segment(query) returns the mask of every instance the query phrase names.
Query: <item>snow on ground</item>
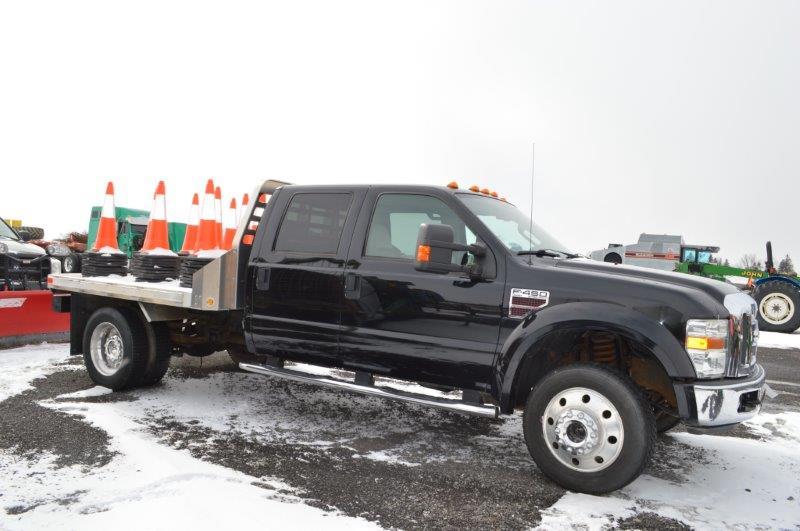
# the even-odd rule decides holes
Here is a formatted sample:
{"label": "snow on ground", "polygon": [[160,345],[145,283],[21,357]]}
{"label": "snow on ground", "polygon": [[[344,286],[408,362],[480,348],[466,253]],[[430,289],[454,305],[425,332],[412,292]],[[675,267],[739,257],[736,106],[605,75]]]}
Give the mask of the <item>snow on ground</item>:
{"label": "snow on ground", "polygon": [[[55,468],[52,456],[44,456],[33,462],[0,453],[0,470],[5,478],[4,506],[37,506],[18,518],[9,517],[2,523],[10,529],[105,529],[123,522],[135,522],[136,528],[153,529],[196,528],[256,528],[268,522],[291,522],[295,528],[373,528],[368,522],[309,507],[292,495],[290,487],[272,478],[256,478],[192,458],[187,452],[175,450],[160,444],[142,430],[142,426],[102,404],[75,404],[59,402],[47,406],[83,417],[86,421],[108,433],[112,438],[111,450],[119,454],[108,466],[87,470],[81,466]],[[74,506],[68,501],[75,498]]]}
{"label": "snow on ground", "polygon": [[791,334],[772,332],[761,331],[759,336],[758,345],[760,347],[771,348],[800,349],[800,329]]}
{"label": "snow on ground", "polygon": [[[0,450],[0,514],[16,506],[35,507],[17,516],[5,515],[0,518],[0,528],[100,528],[128,521],[143,529],[174,528],[178,517],[181,528],[252,527],[289,522],[291,527],[370,527],[370,522],[311,507],[302,502],[302,492],[294,491],[279,478],[250,476],[191,456],[187,450],[179,450],[158,441],[149,429],[156,418],[201,427],[220,433],[237,432],[257,441],[314,447],[358,449],[354,457],[416,467],[438,461],[466,462],[488,458],[513,469],[531,466],[522,442],[519,414],[486,431],[470,435],[469,446],[449,436],[449,417],[423,408],[406,409],[386,406],[386,401],[320,388],[304,388],[300,397],[293,384],[246,373],[222,371],[200,378],[184,378],[170,374],[159,387],[136,391],[136,400],[80,401],[109,394],[99,386],[39,403],[44,406],[76,416],[108,433],[116,456],[104,467],[56,467],[50,454],[30,460]],[[654,513],[702,529],[737,528],[795,528],[800,519],[800,412],[762,413],[746,425],[747,437],[696,435],[680,432],[667,435],[666,457],[675,474],[645,474],[626,488],[605,497],[568,493],[542,512],[541,529],[600,529],[641,513]],[[67,345],[45,345],[0,352],[0,400],[26,389],[32,380],[55,370],[53,364],[66,357]],[[372,439],[392,442],[378,449],[363,443]]]}
{"label": "snow on ground", "polygon": [[677,433],[668,435],[682,443],[705,450],[711,454],[707,462],[695,463],[690,475],[679,481],[671,481],[644,475],[622,490],[604,497],[569,493],[544,512],[541,529],[573,529],[581,525],[591,529],[600,529],[618,519],[630,517],[638,513],[649,512],[679,520],[694,528],[704,529],[795,528],[800,520],[800,458],[797,453],[797,445],[800,440],[800,413],[791,412],[778,415],[761,414],[747,425],[756,433],[776,435],[769,440]]}
{"label": "snow on ground", "polygon": [[22,392],[30,388],[30,381],[42,377],[56,370],[54,362],[65,360],[69,355],[69,347],[63,344],[53,344],[43,343],[38,345],[30,345],[18,348],[0,350],[0,401]]}

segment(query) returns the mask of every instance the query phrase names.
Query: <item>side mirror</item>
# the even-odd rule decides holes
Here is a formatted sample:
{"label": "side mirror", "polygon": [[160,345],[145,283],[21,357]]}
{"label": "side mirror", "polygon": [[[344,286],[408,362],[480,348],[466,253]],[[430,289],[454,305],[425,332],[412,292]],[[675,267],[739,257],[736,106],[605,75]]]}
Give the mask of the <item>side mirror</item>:
{"label": "side mirror", "polygon": [[472,277],[479,277],[481,273],[480,266],[463,266],[452,263],[452,252],[457,251],[469,252],[479,257],[485,255],[485,248],[479,244],[467,245],[454,243],[454,232],[452,226],[439,224],[421,224],[418,234],[414,266],[417,271],[445,274],[451,272],[466,272]]}

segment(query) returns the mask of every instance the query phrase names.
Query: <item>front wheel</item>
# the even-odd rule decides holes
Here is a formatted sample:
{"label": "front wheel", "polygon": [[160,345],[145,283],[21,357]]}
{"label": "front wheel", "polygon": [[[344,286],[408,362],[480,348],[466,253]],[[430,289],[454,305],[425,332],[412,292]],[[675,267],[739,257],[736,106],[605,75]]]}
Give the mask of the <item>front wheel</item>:
{"label": "front wheel", "polygon": [[648,462],[654,446],[656,435],[656,425],[653,412],[640,390],[627,376],[606,367],[597,365],[576,365],[556,369],[544,377],[530,393],[523,418],[523,430],[529,452],[543,473],[558,484],[572,491],[594,494],[608,493],[623,487],[638,477]]}
{"label": "front wheel", "polygon": [[81,268],[80,256],[76,254],[72,253],[63,258],[62,263],[62,271],[65,273],[76,273],[80,272]]}
{"label": "front wheel", "polygon": [[770,331],[786,333],[792,333],[800,327],[800,291],[793,285],[786,281],[771,281],[760,285],[754,290],[753,297],[758,305],[758,312],[757,317],[760,329],[764,331]]}

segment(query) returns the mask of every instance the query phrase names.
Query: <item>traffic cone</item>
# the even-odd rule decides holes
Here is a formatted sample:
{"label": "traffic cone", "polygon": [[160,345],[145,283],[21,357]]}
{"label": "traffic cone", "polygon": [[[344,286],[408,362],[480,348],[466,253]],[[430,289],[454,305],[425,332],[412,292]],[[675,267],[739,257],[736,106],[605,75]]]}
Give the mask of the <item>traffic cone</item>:
{"label": "traffic cone", "polygon": [[232,249],[233,243],[239,220],[236,210],[236,201],[233,197],[230,202],[226,217],[226,223],[224,236],[223,247],[226,251]]}
{"label": "traffic cone", "polygon": [[223,236],[222,209],[221,188],[217,185],[214,192],[214,198],[215,218],[217,230],[217,239],[218,243],[222,248]]}
{"label": "traffic cone", "polygon": [[118,247],[117,236],[117,227],[114,197],[114,185],[110,180],[107,184],[105,195],[95,240],[92,247],[91,251],[100,251],[104,253],[121,253]]}
{"label": "traffic cone", "polygon": [[141,250],[142,252],[155,251],[166,251],[171,252],[170,249],[166,216],[165,197],[165,186],[163,181],[159,181],[154,196],[154,205],[150,215],[144,242]]}
{"label": "traffic cone", "polygon": [[186,229],[184,240],[181,250],[181,253],[190,253],[194,251],[194,246],[197,240],[197,236],[199,220],[199,198],[197,192],[193,196],[189,216],[189,222]]}
{"label": "traffic cone", "polygon": [[219,245],[217,233],[215,206],[215,190],[212,178],[208,179],[198,225],[197,240],[194,246],[195,253],[202,251],[219,249]]}

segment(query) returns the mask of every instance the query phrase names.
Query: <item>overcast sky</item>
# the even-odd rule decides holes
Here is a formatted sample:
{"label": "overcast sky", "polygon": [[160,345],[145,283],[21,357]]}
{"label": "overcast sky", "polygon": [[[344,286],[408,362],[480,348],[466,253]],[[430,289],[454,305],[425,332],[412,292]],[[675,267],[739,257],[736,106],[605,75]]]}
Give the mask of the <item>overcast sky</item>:
{"label": "overcast sky", "polygon": [[800,262],[800,135],[800,2],[391,2],[156,2],[0,2],[0,215],[43,227],[50,237],[87,226],[90,205],[100,204],[106,179],[115,181],[118,205],[149,209],[157,179],[166,180],[169,219],[184,222],[191,196],[211,176],[221,183],[224,195],[240,195],[267,177],[302,183],[445,183],[449,180],[492,187],[526,210],[530,203],[531,142],[536,141],[535,219],[575,251],[588,252],[613,242],[632,243],[642,231],[684,235],[689,243],[716,244],[733,262],[748,251],[764,257],[763,243],[771,238],[777,254],[791,253]]}

